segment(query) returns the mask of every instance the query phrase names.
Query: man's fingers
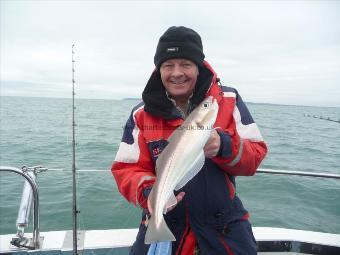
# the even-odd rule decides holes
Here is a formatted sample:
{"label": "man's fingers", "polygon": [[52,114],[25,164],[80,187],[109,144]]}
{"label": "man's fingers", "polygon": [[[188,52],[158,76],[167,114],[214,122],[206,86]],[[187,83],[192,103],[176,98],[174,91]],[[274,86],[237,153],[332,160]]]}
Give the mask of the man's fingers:
{"label": "man's fingers", "polygon": [[210,137],[206,144],[205,145],[203,149],[204,151],[205,157],[210,158],[211,158],[217,155],[218,151],[219,151],[221,142],[220,143],[220,138],[216,130],[213,130],[210,135]]}
{"label": "man's fingers", "polygon": [[[177,203],[179,203],[183,198],[185,194],[185,192],[180,192],[176,197]],[[171,211],[177,204],[173,206],[172,206],[168,208],[167,207],[167,212]]]}
{"label": "man's fingers", "polygon": [[177,202],[180,202],[183,198],[185,194],[185,192],[181,192],[176,196]]}

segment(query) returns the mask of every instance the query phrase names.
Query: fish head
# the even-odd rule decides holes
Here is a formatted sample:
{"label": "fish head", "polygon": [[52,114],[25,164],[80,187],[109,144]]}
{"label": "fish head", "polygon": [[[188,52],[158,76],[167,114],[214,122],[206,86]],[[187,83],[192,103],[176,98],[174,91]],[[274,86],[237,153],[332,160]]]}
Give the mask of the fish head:
{"label": "fish head", "polygon": [[217,115],[218,111],[218,105],[215,99],[211,96],[210,96],[206,98],[205,98],[194,111],[193,114],[193,118],[195,121],[198,127],[202,128],[206,127],[208,128],[212,128],[216,120]]}

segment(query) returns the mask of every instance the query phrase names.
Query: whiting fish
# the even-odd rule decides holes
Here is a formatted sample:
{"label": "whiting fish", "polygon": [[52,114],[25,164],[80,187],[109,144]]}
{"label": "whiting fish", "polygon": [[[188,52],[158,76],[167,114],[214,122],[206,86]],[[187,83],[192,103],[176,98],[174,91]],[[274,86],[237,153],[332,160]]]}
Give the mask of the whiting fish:
{"label": "whiting fish", "polygon": [[175,130],[168,139],[168,144],[161,153],[156,162],[156,172],[157,178],[148,198],[148,203],[151,207],[152,215],[148,222],[147,231],[145,237],[145,243],[148,244],[161,241],[175,241],[175,237],[168,227],[162,214],[166,214],[168,208],[178,204],[173,190],[179,190],[195,176],[200,171],[204,164],[205,160],[203,149],[209,138],[218,113],[218,103],[210,96],[201,102],[187,118],[182,125]]}

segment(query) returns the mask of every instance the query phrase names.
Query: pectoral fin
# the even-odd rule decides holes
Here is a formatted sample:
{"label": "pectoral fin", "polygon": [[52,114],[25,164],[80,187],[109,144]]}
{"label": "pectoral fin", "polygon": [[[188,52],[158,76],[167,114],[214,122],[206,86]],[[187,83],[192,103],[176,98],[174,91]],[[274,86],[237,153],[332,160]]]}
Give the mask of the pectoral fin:
{"label": "pectoral fin", "polygon": [[205,162],[205,158],[203,150],[202,150],[200,154],[189,168],[189,169],[187,172],[175,187],[175,190],[178,190],[185,186],[185,184],[189,182],[202,168]]}

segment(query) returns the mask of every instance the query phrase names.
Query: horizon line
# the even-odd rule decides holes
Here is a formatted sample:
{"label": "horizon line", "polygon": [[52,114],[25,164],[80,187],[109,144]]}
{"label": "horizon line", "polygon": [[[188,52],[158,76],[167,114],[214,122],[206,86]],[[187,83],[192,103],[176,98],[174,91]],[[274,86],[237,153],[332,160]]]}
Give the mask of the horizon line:
{"label": "horizon line", "polygon": [[[312,105],[298,104],[280,103],[260,102],[245,101],[246,104],[262,104],[269,105],[288,106],[296,106],[313,107],[317,107],[336,108],[340,108],[340,105],[331,106],[319,105]],[[78,100],[113,100],[111,101],[118,100],[116,101],[125,100],[142,100],[142,98],[140,97],[134,97],[114,98],[91,98],[79,97],[75,99]],[[41,96],[33,96],[13,95],[1,95],[0,93],[0,97],[16,97],[31,98],[35,98],[54,99],[72,99],[72,97],[61,97]]]}

